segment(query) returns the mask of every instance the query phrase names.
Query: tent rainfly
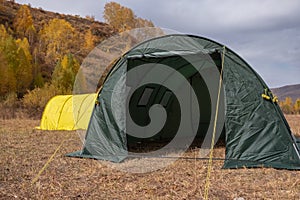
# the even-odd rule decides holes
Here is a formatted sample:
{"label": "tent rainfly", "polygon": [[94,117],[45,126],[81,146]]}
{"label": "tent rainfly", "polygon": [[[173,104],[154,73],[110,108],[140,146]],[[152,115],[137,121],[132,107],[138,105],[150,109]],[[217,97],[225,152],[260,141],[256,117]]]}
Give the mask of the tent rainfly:
{"label": "tent rainfly", "polygon": [[44,110],[41,121],[40,126],[36,129],[45,130],[77,130],[81,129],[86,130],[89,122],[96,98],[97,94],[93,93],[93,94],[68,95],[59,95],[52,98],[47,104]]}
{"label": "tent rainfly", "polygon": [[[203,138],[208,129],[208,125],[214,112],[210,108],[211,104],[207,87],[204,79],[210,77],[203,77],[192,67],[208,68],[213,65],[207,65],[208,61],[204,58],[208,55],[222,73],[224,98],[223,102],[225,106],[223,133],[225,137],[226,150],[223,168],[266,167],[289,169],[300,169],[299,147],[296,140],[292,134],[290,128],[275,99],[268,87],[259,75],[240,57],[233,51],[214,41],[199,36],[183,35],[169,35],[149,40],[138,45],[123,55],[111,70],[98,96],[89,124],[83,149],[80,151],[68,154],[68,156],[89,158],[120,162],[129,156],[128,145],[137,141],[146,143],[152,141],[172,140],[178,128],[177,124],[180,124],[181,116],[176,97],[168,88],[155,84],[143,85],[134,92],[130,99],[128,111],[134,122],[142,127],[150,123],[149,110],[154,104],[160,104],[165,108],[168,118],[162,129],[155,135],[148,138],[142,137],[135,137],[127,133],[127,117],[116,118],[111,108],[126,103],[111,94],[117,85],[130,85],[131,79],[125,76],[129,71],[143,65],[150,65],[149,74],[152,66],[166,65],[183,75],[189,82],[198,97],[201,117],[198,126],[196,138]],[[186,61],[184,57],[188,57],[194,61],[193,65]],[[141,77],[141,73],[135,76]],[[181,83],[177,80],[176,84]]]}

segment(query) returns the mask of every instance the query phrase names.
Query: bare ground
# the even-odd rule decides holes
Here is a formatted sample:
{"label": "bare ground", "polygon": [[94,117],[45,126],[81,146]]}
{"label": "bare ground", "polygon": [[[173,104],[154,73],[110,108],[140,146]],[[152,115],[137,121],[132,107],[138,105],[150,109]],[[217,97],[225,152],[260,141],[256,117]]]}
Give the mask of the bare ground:
{"label": "bare ground", "polygon": [[[36,120],[17,120],[5,120],[0,121],[1,154],[0,165],[0,199],[203,199],[207,171],[208,160],[178,160],[166,168],[152,172],[139,174],[128,173],[114,169],[105,163],[89,159],[81,159],[65,157],[64,154],[80,149],[82,145],[81,141],[76,132],[56,131],[52,132],[42,131],[36,131],[32,128],[40,122]],[[245,169],[227,170],[221,169],[223,161],[214,161],[210,179],[209,199],[233,199],[240,196],[246,199],[300,199],[300,171],[281,170],[260,168],[256,169]],[[300,116],[286,116],[294,133],[300,134]],[[36,182],[32,184],[32,181],[43,167],[62,141],[64,141],[54,157],[53,161],[49,163]],[[224,157],[224,148],[216,148],[213,157]],[[186,155],[193,156],[196,151],[191,149]],[[129,160],[128,162],[135,162],[135,160]]]}

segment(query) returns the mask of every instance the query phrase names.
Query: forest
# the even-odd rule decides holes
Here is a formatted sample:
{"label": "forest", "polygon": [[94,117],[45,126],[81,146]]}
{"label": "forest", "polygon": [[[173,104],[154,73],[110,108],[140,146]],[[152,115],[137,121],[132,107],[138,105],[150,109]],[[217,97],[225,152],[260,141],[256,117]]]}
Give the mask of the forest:
{"label": "forest", "polygon": [[299,116],[300,112],[300,99],[296,99],[294,102],[293,99],[290,97],[286,97],[285,100],[279,102],[279,106],[280,106],[282,111],[286,114],[298,114]]}
{"label": "forest", "polygon": [[[132,10],[117,3],[113,2],[106,3],[103,14],[104,23],[96,21],[94,16],[87,16],[83,18],[77,15],[67,15],[45,11],[41,8],[33,8],[29,5],[21,5],[11,1],[1,0],[0,4],[0,108],[3,118],[7,118],[16,117],[16,112],[20,110],[31,117],[40,117],[45,106],[49,99],[56,95],[63,94],[72,94],[75,79],[82,62],[89,52],[102,41],[117,33],[136,28],[147,27],[155,27],[151,21],[136,16]],[[285,114],[300,114],[300,99],[294,99],[288,97],[278,103]],[[84,86],[85,80],[81,80]]]}
{"label": "forest", "polygon": [[40,116],[42,111],[49,99],[58,94],[72,94],[74,81],[83,60],[94,47],[107,38],[117,33],[135,28],[146,27],[153,27],[154,25],[151,21],[137,17],[131,9],[114,2],[106,3],[103,15],[105,23],[96,21],[93,16],[86,16],[84,19],[77,15],[75,16],[66,15],[45,11],[40,8],[33,8],[29,5],[20,5],[11,1],[0,0],[0,72],[0,109],[14,111],[8,116],[2,117],[15,117],[15,111],[20,109],[32,115]]}

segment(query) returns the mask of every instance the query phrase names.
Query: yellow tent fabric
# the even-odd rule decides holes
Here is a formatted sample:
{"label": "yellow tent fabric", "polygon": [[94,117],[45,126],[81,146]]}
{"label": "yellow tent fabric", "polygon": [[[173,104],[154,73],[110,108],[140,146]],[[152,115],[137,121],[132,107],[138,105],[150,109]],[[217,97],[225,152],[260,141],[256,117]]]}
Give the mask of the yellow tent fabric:
{"label": "yellow tent fabric", "polygon": [[43,113],[40,125],[37,129],[44,130],[75,130],[82,129],[86,130],[90,119],[93,108],[95,104],[95,100],[97,95],[95,92],[91,94],[73,95],[59,95],[52,98],[47,104]]}

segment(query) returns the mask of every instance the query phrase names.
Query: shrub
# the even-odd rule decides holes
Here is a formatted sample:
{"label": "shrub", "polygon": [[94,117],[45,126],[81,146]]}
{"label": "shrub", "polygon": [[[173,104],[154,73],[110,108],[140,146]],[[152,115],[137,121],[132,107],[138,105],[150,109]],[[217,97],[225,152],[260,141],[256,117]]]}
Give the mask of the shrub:
{"label": "shrub", "polygon": [[23,100],[22,100],[24,108],[25,108],[32,118],[33,117],[40,117],[47,103],[50,99],[56,95],[57,95],[61,92],[52,84],[46,83],[43,88],[35,88],[34,90],[30,91],[26,94],[24,96]]}

